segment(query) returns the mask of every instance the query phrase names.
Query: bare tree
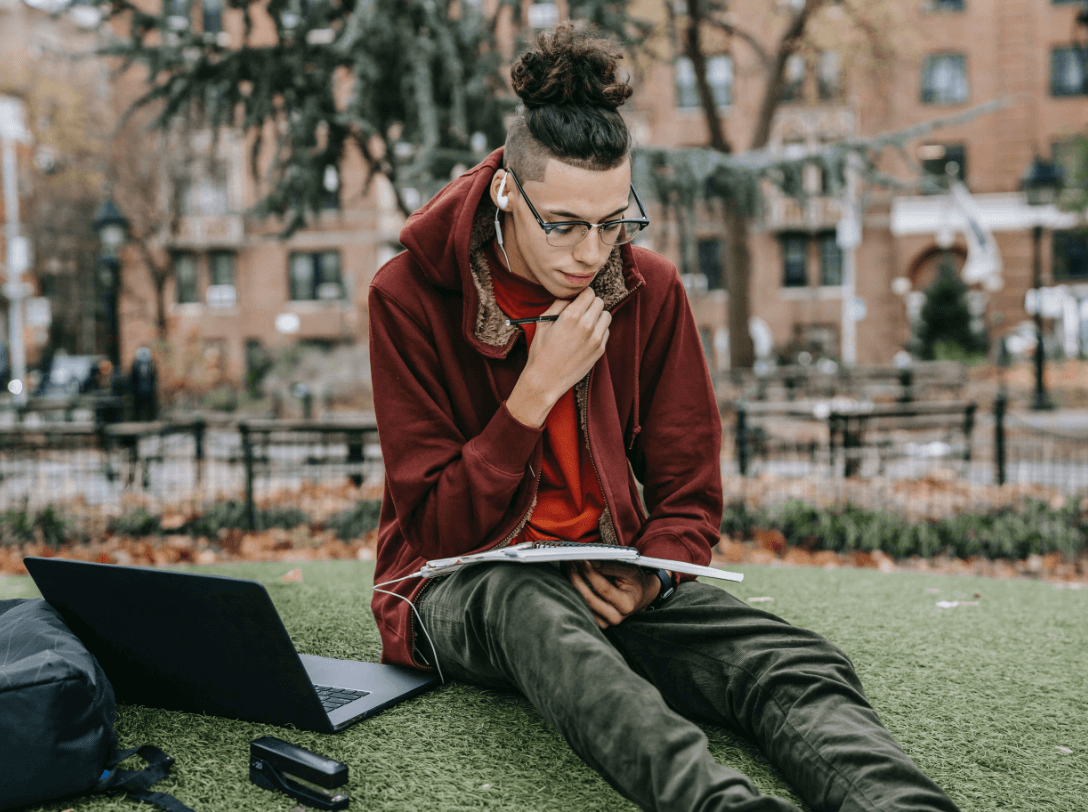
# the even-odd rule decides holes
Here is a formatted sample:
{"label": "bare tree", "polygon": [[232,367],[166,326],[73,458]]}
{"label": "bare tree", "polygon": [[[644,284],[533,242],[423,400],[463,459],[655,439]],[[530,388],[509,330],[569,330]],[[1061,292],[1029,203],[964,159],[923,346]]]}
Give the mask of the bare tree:
{"label": "bare tree", "polygon": [[[763,150],[769,146],[775,116],[781,105],[791,57],[811,47],[812,25],[820,11],[829,4],[826,0],[795,0],[782,6],[786,14],[783,29],[770,41],[738,23],[731,0],[687,0],[683,29],[679,31],[675,3],[664,0],[673,29],[677,30],[680,50],[692,63],[698,97],[708,128],[708,148],[723,154],[733,154],[746,150]],[[758,112],[750,139],[738,143],[738,134],[726,132],[707,74],[707,32],[723,33],[730,44],[740,42],[755,53],[763,83]],[[749,249],[751,212],[744,201],[752,196],[727,187],[722,195],[722,224],[727,243],[724,259],[725,278],[729,294],[729,343],[731,368],[750,368],[754,361],[754,350],[749,330],[750,306],[751,253]],[[844,1],[840,4],[850,27],[858,32],[877,61],[888,61],[893,54],[887,38],[871,18],[856,7],[857,2]]]}
{"label": "bare tree", "polygon": [[[187,209],[191,179],[207,169],[201,161],[207,161],[209,150],[198,147],[199,119],[175,117],[166,128],[149,127],[149,114],[138,114],[128,118],[114,139],[109,179],[116,202],[129,221],[129,242],[138,254],[154,290],[153,319],[158,339],[165,342],[168,336],[166,305],[166,287],[175,274],[171,247],[180,234],[182,221]],[[123,286],[122,291],[131,301],[136,295],[133,286]]]}

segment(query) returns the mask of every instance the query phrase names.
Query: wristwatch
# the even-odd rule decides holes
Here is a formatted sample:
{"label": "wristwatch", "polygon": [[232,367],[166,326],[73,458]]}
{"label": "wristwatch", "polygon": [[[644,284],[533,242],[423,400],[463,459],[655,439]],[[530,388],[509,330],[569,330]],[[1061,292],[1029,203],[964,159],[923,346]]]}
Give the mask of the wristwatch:
{"label": "wristwatch", "polygon": [[676,586],[673,578],[670,572],[664,569],[658,569],[652,572],[660,581],[661,584],[659,594],[646,608],[646,610],[653,610],[658,608],[663,605],[676,590]]}

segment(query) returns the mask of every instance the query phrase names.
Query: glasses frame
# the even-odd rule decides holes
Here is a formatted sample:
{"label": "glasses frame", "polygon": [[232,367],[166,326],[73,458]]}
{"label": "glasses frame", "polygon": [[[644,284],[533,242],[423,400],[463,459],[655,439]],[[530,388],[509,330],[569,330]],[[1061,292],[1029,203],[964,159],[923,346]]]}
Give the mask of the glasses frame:
{"label": "glasses frame", "polygon": [[[603,226],[621,223],[635,223],[639,228],[636,235],[650,225],[650,220],[638,194],[632,183],[630,189],[641,214],[641,218],[619,218],[605,221],[594,224],[582,220],[550,222],[545,222],[538,213],[512,169],[507,168],[504,170],[511,175],[519,191],[539,225],[545,233],[547,239],[556,228],[574,226],[586,226],[586,231],[578,241],[564,246],[552,246],[571,248],[579,244],[594,228],[599,230]],[[633,241],[635,237],[625,243],[612,243],[602,240],[607,245],[613,246],[627,244]]]}

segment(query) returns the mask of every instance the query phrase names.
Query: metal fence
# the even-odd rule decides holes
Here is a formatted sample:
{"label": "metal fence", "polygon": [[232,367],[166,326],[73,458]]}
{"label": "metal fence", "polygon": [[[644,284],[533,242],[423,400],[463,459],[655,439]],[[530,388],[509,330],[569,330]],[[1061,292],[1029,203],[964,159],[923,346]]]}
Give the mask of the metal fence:
{"label": "metal fence", "polygon": [[211,510],[233,510],[232,524],[258,528],[270,513],[292,512],[299,521],[319,522],[364,500],[376,498],[383,473],[374,419],[366,418],[350,421],[243,420],[213,424],[203,419],[149,423],[41,422],[0,427],[0,540],[11,541],[13,535],[25,534],[42,515],[62,524],[70,537],[87,538],[116,528],[137,530],[142,520],[157,517],[163,529],[180,529]]}
{"label": "metal fence", "polygon": [[988,409],[967,401],[885,404],[841,400],[782,403],[737,403],[726,417],[726,448],[723,461],[727,498],[765,507],[795,499],[826,507],[849,505],[870,509],[887,509],[911,519],[939,518],[967,511],[983,512],[1029,498],[1059,504],[1088,495],[1088,432],[1061,431],[1041,426],[1020,413],[1009,413],[1006,399],[999,397]]}
{"label": "metal fence", "polygon": [[[384,472],[374,419],[352,420],[212,420],[200,418],[167,422],[104,424],[90,420],[67,422],[43,420],[0,426],[0,541],[30,540],[59,527],[66,538],[87,539],[108,532],[137,534],[161,529],[208,535],[223,526],[250,528],[324,524],[365,502],[379,499]],[[763,508],[798,499],[817,506],[852,506],[890,510],[911,520],[990,510],[1028,497],[1054,504],[1088,495],[1088,431],[1059,430],[1008,408],[1003,398],[983,407],[964,401],[875,404],[841,399],[782,402],[736,403],[724,415],[723,471],[727,500]],[[218,522],[199,522],[210,513],[220,516]]]}

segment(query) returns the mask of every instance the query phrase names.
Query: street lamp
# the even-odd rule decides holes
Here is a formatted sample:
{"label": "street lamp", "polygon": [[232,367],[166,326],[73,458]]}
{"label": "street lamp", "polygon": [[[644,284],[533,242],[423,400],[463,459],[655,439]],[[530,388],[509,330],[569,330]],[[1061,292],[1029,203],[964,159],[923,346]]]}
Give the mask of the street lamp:
{"label": "street lamp", "polygon": [[[1035,390],[1031,408],[1036,410],[1044,410],[1054,408],[1045,391],[1044,376],[1045,354],[1043,338],[1041,240],[1042,226],[1037,217],[1033,229],[1033,286],[1035,293],[1034,317],[1036,329],[1035,368]],[[1041,159],[1037,154],[1022,181],[1022,186],[1028,205],[1032,207],[1050,206],[1056,203],[1064,182],[1064,173],[1057,164]]]}
{"label": "street lamp", "polygon": [[106,354],[116,368],[120,359],[119,347],[118,296],[120,269],[120,261],[118,253],[126,238],[128,222],[118,209],[111,198],[107,196],[98,207],[92,223],[93,227],[98,234],[102,249],[98,268],[100,285],[104,293],[105,302]]}

